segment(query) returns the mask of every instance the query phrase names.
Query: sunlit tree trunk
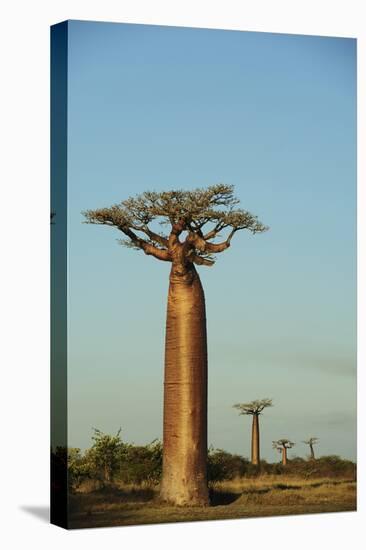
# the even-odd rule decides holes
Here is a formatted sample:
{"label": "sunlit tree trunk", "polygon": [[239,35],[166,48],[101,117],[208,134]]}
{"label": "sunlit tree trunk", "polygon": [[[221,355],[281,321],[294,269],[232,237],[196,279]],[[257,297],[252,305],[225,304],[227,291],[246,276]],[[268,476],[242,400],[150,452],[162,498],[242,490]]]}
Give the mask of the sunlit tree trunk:
{"label": "sunlit tree trunk", "polygon": [[161,489],[161,498],[176,505],[205,505],[209,504],[207,481],[207,349],[205,305],[204,294],[199,277],[192,263],[181,275],[173,266],[170,278],[167,311],[165,355],[163,445],[163,475]]}
{"label": "sunlit tree trunk", "polygon": [[259,435],[259,417],[258,413],[253,415],[252,430],[252,441],[251,456],[251,460],[252,464],[257,465],[261,464],[260,463],[260,458]]}
{"label": "sunlit tree trunk", "polygon": [[282,464],[285,465],[287,464],[287,448],[285,447],[283,447],[282,452]]}

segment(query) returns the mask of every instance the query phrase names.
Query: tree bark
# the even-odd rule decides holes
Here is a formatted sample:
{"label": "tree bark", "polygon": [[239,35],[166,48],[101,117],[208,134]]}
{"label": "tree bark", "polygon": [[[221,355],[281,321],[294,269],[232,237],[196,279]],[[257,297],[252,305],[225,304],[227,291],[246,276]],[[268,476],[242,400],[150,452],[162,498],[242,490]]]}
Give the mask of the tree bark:
{"label": "tree bark", "polygon": [[287,464],[287,448],[285,447],[283,447],[282,452],[282,464],[285,465]]}
{"label": "tree bark", "polygon": [[260,463],[260,455],[259,432],[259,415],[257,414],[253,414],[252,431],[252,441],[251,456],[251,460],[252,464],[257,465],[261,464]]}
{"label": "tree bark", "polygon": [[165,354],[164,399],[163,448],[163,472],[160,496],[162,500],[178,505],[209,505],[207,479],[207,346],[205,305],[204,294],[199,277],[193,265],[181,272],[173,265],[170,277],[167,311]]}

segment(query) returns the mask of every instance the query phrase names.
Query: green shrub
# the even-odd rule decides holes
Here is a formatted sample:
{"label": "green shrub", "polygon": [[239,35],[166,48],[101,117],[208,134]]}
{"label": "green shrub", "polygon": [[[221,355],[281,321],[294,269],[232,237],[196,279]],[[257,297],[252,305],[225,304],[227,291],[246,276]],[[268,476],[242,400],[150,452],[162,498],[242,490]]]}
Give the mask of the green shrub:
{"label": "green shrub", "polygon": [[208,452],[208,481],[215,481],[228,480],[246,475],[251,465],[247,459],[238,455],[234,455],[221,449],[214,449],[210,448]]}
{"label": "green shrub", "polygon": [[[109,485],[115,481],[131,484],[152,483],[159,483],[162,475],[162,443],[157,439],[144,446],[138,446],[123,442],[120,437],[120,429],[115,436],[107,435],[94,428],[93,443],[92,447],[83,453],[78,448],[58,448],[53,452],[51,465],[55,473],[60,472],[60,480],[67,462],[69,486],[71,491],[76,490],[86,478],[99,483],[103,486]],[[223,450],[210,447],[208,451],[208,480],[212,482],[218,481],[229,480],[239,477],[255,477],[263,474],[280,476],[284,474],[297,476],[306,478],[337,477],[356,479],[356,465],[352,462],[335,455],[325,456],[314,459],[305,460],[300,457],[295,457],[289,461],[285,467],[281,462],[272,463],[262,460],[259,468],[251,464],[247,458]]]}
{"label": "green shrub", "polygon": [[118,473],[116,477],[121,481],[128,483],[135,483],[140,484],[145,481],[157,483],[160,481],[162,472],[162,445],[160,441],[156,440],[145,446],[126,445],[120,454]]}

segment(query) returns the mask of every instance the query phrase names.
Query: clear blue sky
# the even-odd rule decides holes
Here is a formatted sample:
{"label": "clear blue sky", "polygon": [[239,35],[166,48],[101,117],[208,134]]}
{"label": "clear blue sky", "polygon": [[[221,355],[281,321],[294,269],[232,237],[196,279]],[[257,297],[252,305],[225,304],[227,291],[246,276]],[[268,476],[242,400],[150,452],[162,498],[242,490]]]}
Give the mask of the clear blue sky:
{"label": "clear blue sky", "polygon": [[118,230],[82,224],[81,210],[109,206],[142,191],[203,187],[220,182],[233,184],[244,208],[258,215],[272,229],[261,236],[238,232],[229,250],[220,255],[214,268],[199,268],[207,303],[209,360],[209,445],[250,456],[250,417],[239,417],[231,404],[270,396],[276,405],[261,417],[262,456],[271,461],[279,460],[270,442],[285,436],[298,443],[290,454],[305,456],[308,448],[300,442],[309,436],[319,436],[318,453],[356,457],[356,40],[350,39],[74,21],[69,23],[69,126],[68,147],[69,255],[69,446],[89,447],[92,425],[111,434],[121,426],[123,439],[143,444],[162,436],[163,356],[166,298],[170,265],[117,245]]}

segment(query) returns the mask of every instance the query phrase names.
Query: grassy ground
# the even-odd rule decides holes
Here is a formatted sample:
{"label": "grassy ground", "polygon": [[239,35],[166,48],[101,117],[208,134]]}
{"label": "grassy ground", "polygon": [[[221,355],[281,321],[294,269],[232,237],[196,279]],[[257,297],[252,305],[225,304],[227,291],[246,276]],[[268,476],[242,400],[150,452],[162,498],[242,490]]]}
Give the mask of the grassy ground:
{"label": "grassy ground", "polygon": [[285,476],[263,476],[253,479],[241,479],[217,483],[210,488],[211,507],[175,507],[158,503],[158,488],[146,486],[115,486],[89,492],[80,492],[70,496],[70,528],[79,528],[191,521],[302,514],[356,510],[356,482],[348,479],[307,479]]}

